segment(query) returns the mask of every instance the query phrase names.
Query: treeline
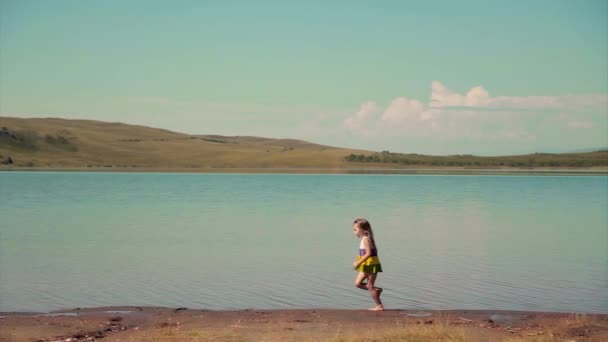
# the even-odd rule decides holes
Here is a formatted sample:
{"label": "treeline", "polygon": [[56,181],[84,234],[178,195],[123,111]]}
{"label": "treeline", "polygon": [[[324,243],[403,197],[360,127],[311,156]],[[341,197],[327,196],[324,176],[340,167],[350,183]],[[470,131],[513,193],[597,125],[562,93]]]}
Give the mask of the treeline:
{"label": "treeline", "polygon": [[392,153],[388,151],[384,151],[367,155],[361,154],[351,154],[345,157],[345,161],[352,162],[375,163],[388,163],[404,165],[439,166],[480,167],[579,167],[608,166],[608,150],[585,153],[558,154],[536,153],[527,155],[511,156],[487,157],[468,155],[434,156],[415,154],[410,154]]}

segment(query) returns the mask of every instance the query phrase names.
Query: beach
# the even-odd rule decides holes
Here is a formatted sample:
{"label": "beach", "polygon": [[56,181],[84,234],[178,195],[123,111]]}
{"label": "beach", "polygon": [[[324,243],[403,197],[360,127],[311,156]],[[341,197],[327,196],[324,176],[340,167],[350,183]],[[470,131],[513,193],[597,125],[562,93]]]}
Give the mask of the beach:
{"label": "beach", "polygon": [[36,313],[0,313],[0,338],[4,341],[92,341],[100,338],[106,341],[439,341],[605,341],[608,337],[608,314],[554,313],[547,312],[454,310],[446,311],[388,310],[377,312],[361,310],[307,309],[273,310],[260,310],[252,309],[228,311],[193,310],[184,308],[140,307],[100,307],[96,308],[77,308],[44,314]]}

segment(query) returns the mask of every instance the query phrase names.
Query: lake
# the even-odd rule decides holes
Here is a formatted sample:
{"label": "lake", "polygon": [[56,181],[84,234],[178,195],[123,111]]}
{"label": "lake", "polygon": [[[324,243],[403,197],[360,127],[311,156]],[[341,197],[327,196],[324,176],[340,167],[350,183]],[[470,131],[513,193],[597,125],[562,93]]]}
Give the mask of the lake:
{"label": "lake", "polygon": [[66,308],[118,305],[141,305],[214,309],[327,308],[364,309],[374,304],[368,294],[352,286],[356,274],[352,269],[359,242],[352,232],[352,220],[364,216],[372,223],[384,272],[379,275],[377,285],[385,289],[382,297],[387,309],[469,309],[555,311],[608,313],[608,176],[464,175],[334,175],[39,172],[0,172],[0,311],[47,311]]}

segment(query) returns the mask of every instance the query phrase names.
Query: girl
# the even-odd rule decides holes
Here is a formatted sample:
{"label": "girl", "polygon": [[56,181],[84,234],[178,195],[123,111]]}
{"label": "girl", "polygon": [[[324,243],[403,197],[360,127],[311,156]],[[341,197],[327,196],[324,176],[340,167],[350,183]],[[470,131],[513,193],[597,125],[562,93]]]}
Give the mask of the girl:
{"label": "girl", "polygon": [[[361,239],[357,260],[353,262],[353,266],[359,273],[355,281],[355,287],[368,291],[376,304],[376,306],[368,310],[379,311],[385,310],[379,296],[382,292],[382,288],[374,287],[374,283],[377,277],[377,272],[382,272],[382,268],[380,263],[371,225],[365,218],[357,218],[353,224],[353,230],[355,235]],[[362,282],[367,278],[367,283]]]}

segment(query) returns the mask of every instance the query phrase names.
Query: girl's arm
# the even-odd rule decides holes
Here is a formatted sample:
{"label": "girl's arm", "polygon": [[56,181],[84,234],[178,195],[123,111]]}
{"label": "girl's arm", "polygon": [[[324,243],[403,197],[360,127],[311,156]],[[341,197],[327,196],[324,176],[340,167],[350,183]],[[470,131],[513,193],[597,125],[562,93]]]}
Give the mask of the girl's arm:
{"label": "girl's arm", "polygon": [[363,242],[365,249],[366,252],[365,253],[357,262],[356,260],[353,266],[356,268],[359,267],[361,263],[362,263],[368,258],[371,256],[371,245],[368,237],[363,237]]}

